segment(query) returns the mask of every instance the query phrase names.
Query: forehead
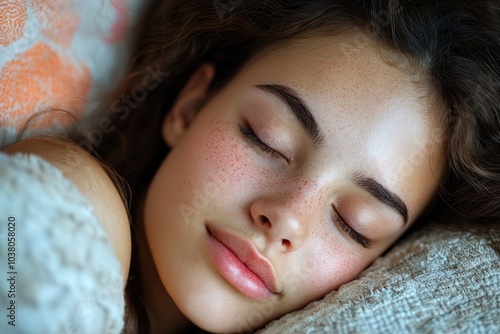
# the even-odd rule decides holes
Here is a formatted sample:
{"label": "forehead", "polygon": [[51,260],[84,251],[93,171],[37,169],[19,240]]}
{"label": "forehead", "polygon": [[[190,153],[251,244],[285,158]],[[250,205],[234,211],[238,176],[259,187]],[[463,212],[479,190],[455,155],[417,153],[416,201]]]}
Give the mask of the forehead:
{"label": "forehead", "polygon": [[252,59],[243,69],[238,78],[247,84],[283,84],[295,90],[310,108],[314,116],[325,132],[348,128],[353,137],[367,139],[375,133],[399,132],[401,140],[405,138],[421,142],[442,130],[438,108],[431,100],[424,77],[417,71],[412,70],[405,58],[380,47],[374,40],[359,47],[355,45],[357,36],[346,34],[341,35],[305,38],[287,42],[263,51]]}
{"label": "forehead", "polygon": [[[423,202],[419,196],[428,197],[433,192],[442,167],[442,138],[436,138],[436,134],[442,133],[437,110],[426,93],[424,80],[407,66],[403,57],[396,57],[386,50],[381,49],[375,42],[365,44],[363,48],[353,51],[348,48],[354,48],[354,37],[350,35],[332,36],[299,39],[265,50],[256,56],[246,65],[235,79],[235,85],[282,84],[294,89],[305,102],[325,135],[326,157],[322,162],[332,165],[342,161],[346,170],[367,170],[379,180],[400,193],[410,193],[408,202]],[[420,189],[412,180],[428,180],[427,190],[418,195],[413,189]]]}
{"label": "forehead", "polygon": [[407,58],[379,45],[374,39],[367,39],[364,44],[358,45],[356,35],[344,34],[331,36],[311,37],[288,41],[264,50],[251,59],[246,65],[242,72],[255,76],[259,76],[264,80],[286,80],[290,85],[299,87],[306,93],[319,96],[335,104],[349,101],[351,104],[357,100],[359,106],[374,104],[366,98],[372,98],[382,103],[390,97],[413,97],[415,101],[420,97],[425,100],[426,90],[422,84],[425,80],[419,71],[414,71]]}

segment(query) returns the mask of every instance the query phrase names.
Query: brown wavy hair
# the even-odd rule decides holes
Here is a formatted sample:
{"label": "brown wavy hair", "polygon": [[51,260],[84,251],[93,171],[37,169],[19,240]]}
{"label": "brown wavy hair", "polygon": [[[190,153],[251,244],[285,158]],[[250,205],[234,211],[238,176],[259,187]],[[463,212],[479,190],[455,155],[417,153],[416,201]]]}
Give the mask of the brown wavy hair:
{"label": "brown wavy hair", "polygon": [[[93,150],[128,182],[132,190],[132,228],[140,222],[142,198],[159,165],[168,152],[161,138],[161,122],[178,93],[194,70],[204,62],[212,62],[218,70],[211,90],[215,91],[230,80],[250,57],[263,48],[301,36],[324,35],[342,32],[353,33],[353,43],[344,46],[355,52],[362,50],[364,38],[376,39],[383,48],[395,51],[409,61],[413,70],[425,78],[425,83],[442,107],[444,129],[442,139],[446,149],[447,168],[440,186],[440,202],[436,211],[443,220],[451,221],[457,226],[478,226],[493,239],[499,237],[500,201],[500,7],[499,1],[453,0],[365,0],[279,0],[274,1],[212,0],[182,1],[153,1],[145,13],[144,19],[139,23],[128,73],[111,96],[103,102],[96,125],[103,135],[93,142]],[[127,333],[149,332],[147,316],[140,300],[140,278],[136,277],[127,285]],[[132,274],[138,275],[137,240],[133,240]],[[156,85],[144,84],[153,77],[156,72]]]}

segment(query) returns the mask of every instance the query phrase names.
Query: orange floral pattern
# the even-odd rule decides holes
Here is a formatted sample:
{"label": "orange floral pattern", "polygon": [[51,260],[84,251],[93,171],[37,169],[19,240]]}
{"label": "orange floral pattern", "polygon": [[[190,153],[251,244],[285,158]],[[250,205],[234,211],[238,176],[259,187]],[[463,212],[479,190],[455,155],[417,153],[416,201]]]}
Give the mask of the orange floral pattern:
{"label": "orange floral pattern", "polygon": [[58,44],[67,48],[70,46],[73,37],[79,25],[79,17],[75,11],[74,5],[72,1],[62,0],[51,1],[41,0],[31,0],[33,10],[35,16],[44,27],[43,34]]}
{"label": "orange floral pattern", "polygon": [[[23,129],[33,115],[41,115],[34,118],[34,122],[29,124],[29,129],[41,129],[74,120],[89,111],[89,96],[98,96],[99,92],[116,81],[116,69],[124,65],[127,55],[123,53],[122,45],[126,42],[130,14],[138,11],[130,11],[130,2],[136,10],[142,1],[134,0],[56,0],[0,0],[0,140],[5,133]],[[72,117],[56,111],[63,110],[70,112]]]}
{"label": "orange floral pattern", "polygon": [[[40,43],[14,59],[6,63],[0,76],[0,117],[0,124],[9,123],[18,129],[22,128],[34,111],[44,111],[58,108],[69,111],[77,117],[82,114],[90,87],[91,76],[89,70],[84,66],[79,70],[69,61],[61,57],[47,45]],[[54,125],[69,122],[71,118],[60,113],[54,113],[47,116],[43,116],[34,123],[38,127],[44,128]]]}
{"label": "orange floral pattern", "polygon": [[25,25],[27,18],[27,11],[26,2],[23,0],[12,0],[10,1],[0,1],[0,45],[5,46],[9,45],[23,36]]}

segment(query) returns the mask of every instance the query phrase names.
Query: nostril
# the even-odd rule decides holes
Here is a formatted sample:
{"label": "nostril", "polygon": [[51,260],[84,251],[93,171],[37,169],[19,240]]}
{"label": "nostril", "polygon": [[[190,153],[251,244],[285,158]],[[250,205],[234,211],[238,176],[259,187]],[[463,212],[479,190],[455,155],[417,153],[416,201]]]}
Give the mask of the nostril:
{"label": "nostril", "polygon": [[259,217],[261,222],[262,223],[266,225],[270,225],[270,221],[269,220],[266,216],[262,215]]}
{"label": "nostril", "polygon": [[291,244],[289,240],[285,239],[282,239],[282,246],[287,247],[285,248],[289,248]]}

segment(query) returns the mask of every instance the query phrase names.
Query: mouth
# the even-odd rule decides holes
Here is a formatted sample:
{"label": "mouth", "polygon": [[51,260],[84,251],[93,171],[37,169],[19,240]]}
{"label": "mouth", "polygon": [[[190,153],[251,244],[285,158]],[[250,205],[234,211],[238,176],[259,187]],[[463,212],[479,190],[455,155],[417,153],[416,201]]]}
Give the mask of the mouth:
{"label": "mouth", "polygon": [[254,300],[263,300],[277,294],[276,276],[271,263],[258,252],[252,243],[240,237],[215,227],[207,225],[209,253],[216,269],[223,278],[242,294]]}

